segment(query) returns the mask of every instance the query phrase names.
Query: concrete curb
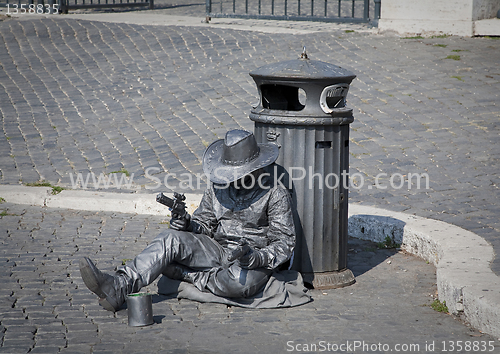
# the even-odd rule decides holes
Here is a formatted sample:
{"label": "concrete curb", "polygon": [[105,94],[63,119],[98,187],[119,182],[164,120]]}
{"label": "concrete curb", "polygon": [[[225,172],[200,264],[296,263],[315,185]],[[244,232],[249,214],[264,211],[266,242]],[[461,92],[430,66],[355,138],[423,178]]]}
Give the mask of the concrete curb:
{"label": "concrete curb", "polygon": [[474,35],[477,36],[500,36],[500,19],[498,18],[493,18],[491,19],[487,19],[475,21],[473,23]]}
{"label": "concrete curb", "polygon": [[[349,235],[357,238],[381,242],[388,236],[396,242],[402,244],[401,248],[436,265],[438,294],[440,301],[445,301],[451,313],[459,315],[477,329],[500,338],[500,278],[492,272],[489,265],[494,257],[493,248],[484,239],[473,233],[447,223],[377,208],[357,205],[349,205]],[[131,213],[170,216],[168,209],[155,201],[155,194],[116,193],[78,190],[65,190],[56,195],[51,195],[52,189],[48,187],[33,187],[6,185],[0,185],[0,197],[11,203],[79,210]],[[186,194],[188,209],[192,213],[199,203],[202,196],[195,194]]]}
{"label": "concrete curb", "polygon": [[484,239],[473,233],[453,225],[439,221],[376,208],[356,205],[349,205],[349,235],[358,238],[379,242],[384,240],[386,236],[390,236],[395,242],[402,244],[401,248],[432,263],[436,266],[438,293],[440,301],[445,301],[450,313],[459,315],[474,327],[493,336],[500,337],[500,278],[490,269],[490,263],[494,257],[493,247]]}
{"label": "concrete curb", "polygon": [[[168,208],[156,202],[156,193],[147,194],[125,193],[117,193],[93,191],[81,190],[65,190],[53,196],[51,187],[31,187],[12,185],[0,185],[0,197],[11,203],[58,208],[79,210],[117,212],[124,213],[157,215],[169,217],[170,215]],[[196,209],[201,199],[202,195],[194,194],[186,194],[186,202],[188,211],[191,213]]]}

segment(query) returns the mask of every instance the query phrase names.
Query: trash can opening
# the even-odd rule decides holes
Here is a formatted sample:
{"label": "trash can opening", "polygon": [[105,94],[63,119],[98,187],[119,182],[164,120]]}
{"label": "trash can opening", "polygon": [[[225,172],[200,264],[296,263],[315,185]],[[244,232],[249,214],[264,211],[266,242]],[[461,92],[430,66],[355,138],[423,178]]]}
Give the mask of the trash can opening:
{"label": "trash can opening", "polygon": [[320,103],[321,107],[325,113],[331,113],[337,108],[342,108],[346,106],[346,98],[349,88],[348,84],[342,83],[344,84],[337,84],[326,87],[321,94],[320,99]]}
{"label": "trash can opening", "polygon": [[263,108],[277,110],[300,111],[304,109],[305,105],[305,91],[300,88],[301,94],[299,99],[299,88],[290,86],[271,84],[265,84],[260,87],[262,98],[262,104]]}

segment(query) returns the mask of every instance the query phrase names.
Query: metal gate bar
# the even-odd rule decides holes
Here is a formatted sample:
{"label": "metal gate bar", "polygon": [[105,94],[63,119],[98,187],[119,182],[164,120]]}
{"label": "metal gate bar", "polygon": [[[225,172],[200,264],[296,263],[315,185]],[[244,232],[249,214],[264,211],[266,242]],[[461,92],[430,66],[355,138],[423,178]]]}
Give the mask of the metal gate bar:
{"label": "metal gate bar", "polygon": [[[242,0],[206,0],[206,15],[208,20],[210,17],[221,18],[236,18],[259,19],[282,20],[316,21],[329,22],[367,22],[370,20],[369,15],[369,10],[370,2],[375,0],[324,0],[323,12],[318,6],[319,4],[313,0],[272,0],[268,3],[261,0]],[[329,12],[329,3],[333,3],[337,2],[338,6],[336,13]],[[304,6],[308,6],[307,1],[310,3],[310,14],[304,13]],[[216,13],[212,11],[213,5],[218,3],[220,11]],[[277,8],[277,1],[281,3],[282,9]],[[232,9],[227,11],[228,4]],[[359,14],[359,18],[355,16]]]}

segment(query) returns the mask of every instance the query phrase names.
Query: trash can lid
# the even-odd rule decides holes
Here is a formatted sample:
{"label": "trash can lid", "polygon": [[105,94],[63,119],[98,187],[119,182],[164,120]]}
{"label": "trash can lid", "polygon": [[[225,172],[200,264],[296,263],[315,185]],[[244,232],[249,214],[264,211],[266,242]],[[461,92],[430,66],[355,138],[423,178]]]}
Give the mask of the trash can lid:
{"label": "trash can lid", "polygon": [[254,70],[249,73],[253,78],[257,77],[262,78],[291,79],[326,80],[349,83],[357,76],[348,70],[336,65],[316,60],[309,60],[305,51],[299,59],[297,59],[275,63],[263,66]]}

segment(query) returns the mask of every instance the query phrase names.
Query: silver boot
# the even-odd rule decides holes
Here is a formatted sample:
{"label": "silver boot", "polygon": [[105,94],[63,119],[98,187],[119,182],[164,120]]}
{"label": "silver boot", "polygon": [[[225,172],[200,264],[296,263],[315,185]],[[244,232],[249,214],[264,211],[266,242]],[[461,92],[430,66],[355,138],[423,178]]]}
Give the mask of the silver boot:
{"label": "silver boot", "polygon": [[81,276],[86,286],[100,298],[99,302],[106,310],[116,312],[125,301],[125,298],[128,292],[129,287],[126,280],[123,275],[111,275],[100,271],[89,258],[85,257],[80,260],[79,264]]}

